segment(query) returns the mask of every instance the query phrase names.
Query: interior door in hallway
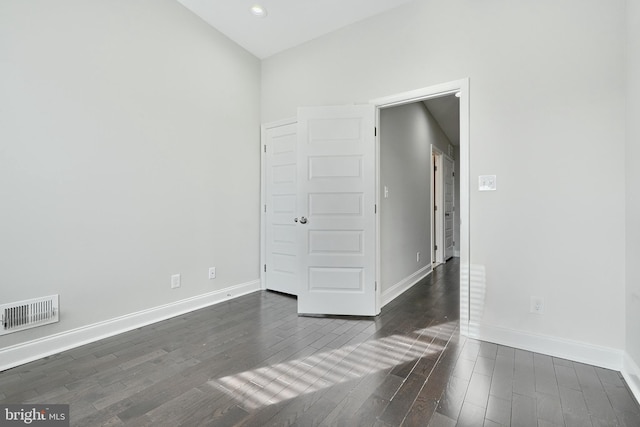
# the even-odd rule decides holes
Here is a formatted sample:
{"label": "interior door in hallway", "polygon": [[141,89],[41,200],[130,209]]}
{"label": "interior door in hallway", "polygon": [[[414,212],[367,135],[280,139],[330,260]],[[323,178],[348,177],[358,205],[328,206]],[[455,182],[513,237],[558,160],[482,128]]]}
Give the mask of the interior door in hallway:
{"label": "interior door in hallway", "polygon": [[265,285],[267,289],[294,295],[298,294],[298,246],[294,219],[296,215],[297,203],[297,137],[295,120],[285,124],[265,128],[263,139],[265,162],[265,177],[266,181],[265,200]]}
{"label": "interior door in hallway", "polygon": [[452,257],[454,254],[454,241],[455,213],[454,211],[455,207],[454,202],[455,182],[454,161],[450,158],[446,156],[443,156],[443,177],[444,221],[444,257],[445,261]]}
{"label": "interior door in hallway", "polygon": [[298,190],[297,229],[300,281],[298,296],[298,313],[303,314],[364,315],[370,316],[378,314],[375,278],[375,126],[374,107],[369,105],[354,106],[299,108],[298,113]]}

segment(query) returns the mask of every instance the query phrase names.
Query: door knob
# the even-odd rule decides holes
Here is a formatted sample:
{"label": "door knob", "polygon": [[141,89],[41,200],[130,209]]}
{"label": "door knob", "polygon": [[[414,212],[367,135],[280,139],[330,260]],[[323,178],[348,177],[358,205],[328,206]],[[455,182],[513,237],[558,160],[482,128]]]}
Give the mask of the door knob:
{"label": "door knob", "polygon": [[298,222],[298,218],[294,218],[294,222],[298,223],[296,222]]}
{"label": "door knob", "polygon": [[305,217],[301,217],[299,220],[299,221],[301,224],[305,224],[307,223],[307,219]]}

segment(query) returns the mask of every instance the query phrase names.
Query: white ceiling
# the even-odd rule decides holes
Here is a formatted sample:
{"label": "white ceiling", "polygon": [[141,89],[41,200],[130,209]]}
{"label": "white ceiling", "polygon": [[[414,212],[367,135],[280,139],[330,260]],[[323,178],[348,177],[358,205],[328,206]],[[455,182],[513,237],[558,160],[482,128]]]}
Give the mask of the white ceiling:
{"label": "white ceiling", "polygon": [[460,144],[460,106],[459,99],[454,95],[448,95],[443,97],[433,98],[423,101],[425,105],[439,125],[452,144],[456,146]]}
{"label": "white ceiling", "polygon": [[[236,0],[177,0],[182,4],[212,26],[256,56],[262,59],[356,22],[399,6],[413,0]],[[250,9],[256,3],[266,8],[268,15],[264,18],[259,18],[251,14]]]}
{"label": "white ceiling", "polygon": [[[210,25],[259,58],[263,59],[280,52],[372,16],[400,6],[414,0],[223,0],[176,0]],[[459,142],[459,101],[453,95],[427,100],[425,104],[450,140],[456,146]],[[251,14],[250,9],[256,3],[267,9],[267,16],[261,19]]]}

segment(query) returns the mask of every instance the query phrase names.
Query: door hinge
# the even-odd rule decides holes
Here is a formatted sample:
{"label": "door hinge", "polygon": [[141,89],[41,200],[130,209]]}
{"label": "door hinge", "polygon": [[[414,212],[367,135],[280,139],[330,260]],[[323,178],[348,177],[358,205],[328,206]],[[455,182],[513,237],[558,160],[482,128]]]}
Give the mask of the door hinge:
{"label": "door hinge", "polygon": [[377,204],[374,204],[374,214],[377,214]]}
{"label": "door hinge", "polygon": [[434,211],[438,211],[436,210],[438,209],[436,205],[434,205]]}
{"label": "door hinge", "polygon": [[438,169],[436,165],[434,165],[434,171],[437,171]]}
{"label": "door hinge", "polygon": [[455,246],[455,241],[453,241],[452,245]]}
{"label": "door hinge", "polygon": [[377,127],[374,127],[374,136],[377,136]]}
{"label": "door hinge", "polygon": [[455,172],[452,172],[452,176],[455,177]]}
{"label": "door hinge", "polygon": [[375,281],[374,284],[374,290],[377,291],[377,281]]}
{"label": "door hinge", "polygon": [[264,207],[264,211],[266,214],[267,210],[267,206],[265,203]]}
{"label": "door hinge", "polygon": [[267,151],[267,147],[265,143],[264,148],[264,153],[268,152]]}
{"label": "door hinge", "polygon": [[264,270],[265,273],[267,271],[267,267],[265,263],[263,268]]}
{"label": "door hinge", "polygon": [[434,246],[434,250],[438,251],[436,250],[438,250],[438,246],[436,245]]}

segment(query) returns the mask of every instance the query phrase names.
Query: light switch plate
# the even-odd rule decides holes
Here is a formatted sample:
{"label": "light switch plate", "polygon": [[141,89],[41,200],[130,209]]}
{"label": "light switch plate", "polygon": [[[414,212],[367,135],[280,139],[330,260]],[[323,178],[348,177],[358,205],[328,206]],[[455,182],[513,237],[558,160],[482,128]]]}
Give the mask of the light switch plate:
{"label": "light switch plate", "polygon": [[181,285],[181,275],[179,274],[175,274],[171,276],[171,287],[172,289],[179,288]]}
{"label": "light switch plate", "polygon": [[496,189],[496,175],[483,175],[479,176],[479,191],[495,191]]}

